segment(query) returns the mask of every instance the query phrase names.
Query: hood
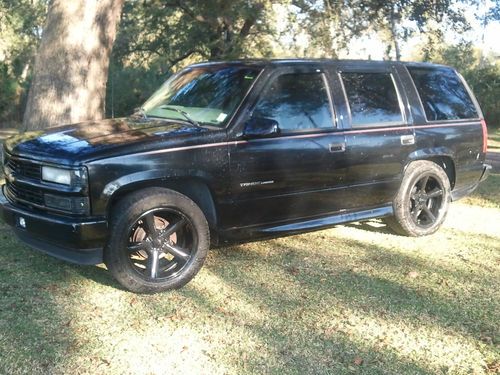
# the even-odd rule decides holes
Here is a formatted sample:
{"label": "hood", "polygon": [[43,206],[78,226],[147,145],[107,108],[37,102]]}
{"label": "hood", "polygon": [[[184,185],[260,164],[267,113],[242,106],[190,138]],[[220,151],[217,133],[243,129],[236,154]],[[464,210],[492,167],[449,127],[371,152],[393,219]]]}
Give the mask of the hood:
{"label": "hood", "polygon": [[120,118],[96,121],[92,121],[52,128],[47,130],[28,132],[14,136],[5,141],[5,149],[9,153],[17,156],[48,161],[65,164],[76,164],[85,160],[94,159],[111,154],[116,154],[125,149],[129,152],[148,150],[159,142],[163,142],[167,139],[183,138],[211,131],[206,128],[197,127],[186,123],[169,120],[151,119]]}

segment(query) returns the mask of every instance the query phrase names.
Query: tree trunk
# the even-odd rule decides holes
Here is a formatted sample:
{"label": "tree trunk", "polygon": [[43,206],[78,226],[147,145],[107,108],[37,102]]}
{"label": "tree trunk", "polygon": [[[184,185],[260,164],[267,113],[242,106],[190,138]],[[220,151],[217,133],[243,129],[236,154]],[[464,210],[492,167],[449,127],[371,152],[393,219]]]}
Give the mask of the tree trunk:
{"label": "tree trunk", "polygon": [[397,29],[397,21],[394,6],[394,4],[392,8],[391,6],[390,23],[390,30],[393,41],[395,52],[396,57],[396,61],[400,61],[401,59],[401,54],[399,41],[399,37]]}
{"label": "tree trunk", "polygon": [[124,0],[53,0],[49,8],[40,46],[36,57],[33,80],[29,92],[23,123],[23,130],[37,130],[63,124],[103,118],[104,113],[106,86],[110,56],[116,34],[116,30]]}

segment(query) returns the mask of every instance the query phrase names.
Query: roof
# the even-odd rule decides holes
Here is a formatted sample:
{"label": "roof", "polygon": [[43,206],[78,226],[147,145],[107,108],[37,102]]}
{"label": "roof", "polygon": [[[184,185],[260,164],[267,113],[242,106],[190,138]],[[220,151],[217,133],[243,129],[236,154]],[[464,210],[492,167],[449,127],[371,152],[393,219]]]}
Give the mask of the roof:
{"label": "roof", "polygon": [[190,66],[213,66],[222,64],[227,65],[255,66],[259,67],[272,66],[278,66],[301,65],[311,63],[334,63],[360,65],[377,65],[381,66],[388,65],[401,64],[406,66],[415,67],[440,68],[448,68],[447,66],[443,65],[426,62],[406,62],[387,60],[372,60],[326,59],[327,58],[317,59],[290,58],[286,59],[246,59],[234,60],[210,61],[198,63]]}

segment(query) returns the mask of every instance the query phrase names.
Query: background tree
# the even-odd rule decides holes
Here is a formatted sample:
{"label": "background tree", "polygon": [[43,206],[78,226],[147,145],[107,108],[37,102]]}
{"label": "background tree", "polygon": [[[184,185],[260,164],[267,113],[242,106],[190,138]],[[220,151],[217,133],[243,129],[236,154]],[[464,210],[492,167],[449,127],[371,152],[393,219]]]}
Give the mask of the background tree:
{"label": "background tree", "polygon": [[47,19],[35,63],[34,73],[23,121],[23,130],[41,129],[60,124],[100,118],[104,116],[106,85],[110,54],[115,39],[116,29],[124,0],[76,0],[72,1],[54,0],[49,5]]}
{"label": "background tree", "polygon": [[[132,109],[142,103],[169,75],[180,67],[196,61],[272,56],[271,41],[275,30],[270,26],[274,21],[272,10],[272,1],[224,0],[205,1],[189,0],[184,1],[168,0],[146,0],[144,1],[127,1],[124,6],[120,28],[113,51],[108,84],[107,116],[129,114]],[[134,90],[127,89],[133,82]]]}
{"label": "background tree", "polygon": [[41,36],[41,32],[47,9],[47,0],[0,0],[0,123],[11,125],[21,121],[28,89],[30,82],[34,59]]}
{"label": "background tree", "polygon": [[[32,88],[24,122],[26,130],[103,117],[104,107],[108,116],[122,116],[128,114],[145,100],[170,74],[191,63],[207,60],[270,57],[335,57],[349,55],[353,50],[353,41],[380,40],[386,44],[385,59],[400,59],[409,38],[418,37],[423,41],[414,60],[443,61],[455,66],[443,49],[451,30],[461,36],[468,26],[463,9],[475,10],[475,20],[485,25],[499,18],[500,3],[480,0],[342,0],[215,0],[211,1],[189,0],[80,0],[72,1],[52,0],[47,18],[48,0],[0,0],[0,127],[8,127],[20,122],[26,101],[28,87]],[[480,99],[491,126],[500,122],[494,114],[498,96],[498,64],[492,56],[481,55],[479,66],[466,49],[453,40],[457,58],[475,63],[470,67],[457,66],[471,81]],[[35,77],[32,84],[35,51],[39,48]],[[120,29],[116,31],[121,12]]]}

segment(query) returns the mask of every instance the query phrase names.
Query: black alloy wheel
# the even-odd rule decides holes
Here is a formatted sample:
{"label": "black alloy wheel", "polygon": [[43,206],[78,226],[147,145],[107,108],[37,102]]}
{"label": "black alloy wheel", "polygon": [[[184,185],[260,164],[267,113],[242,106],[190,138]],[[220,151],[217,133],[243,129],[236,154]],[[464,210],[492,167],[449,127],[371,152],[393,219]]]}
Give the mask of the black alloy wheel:
{"label": "black alloy wheel", "polygon": [[104,252],[104,259],[107,267],[116,280],[128,290],[140,293],[154,293],[179,288],[189,282],[200,270],[208,253],[210,242],[210,233],[207,221],[202,211],[190,198],[175,191],[164,188],[147,188],[125,196],[114,206],[110,230],[111,235]]}
{"label": "black alloy wheel", "polygon": [[400,188],[393,202],[393,210],[394,216],[388,217],[384,220],[396,233],[408,236],[420,236],[429,235],[437,231],[444,221],[448,210],[451,197],[451,190],[449,177],[441,166],[432,161],[422,160],[411,162],[406,169]]}
{"label": "black alloy wheel", "polygon": [[127,247],[129,259],[135,271],[142,277],[152,280],[160,280],[175,277],[190,261],[196,253],[198,241],[197,235],[192,228],[192,224],[187,217],[177,210],[170,208],[157,208],[143,214],[131,227]]}
{"label": "black alloy wheel", "polygon": [[437,220],[440,215],[440,211],[443,207],[443,200],[444,188],[438,179],[429,174],[426,174],[416,182],[411,191],[410,200],[410,211],[411,217],[416,225],[427,228],[433,225]]}

